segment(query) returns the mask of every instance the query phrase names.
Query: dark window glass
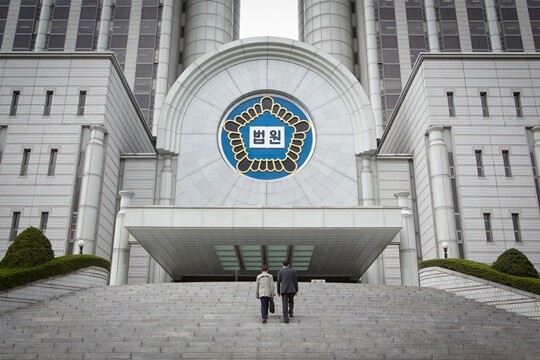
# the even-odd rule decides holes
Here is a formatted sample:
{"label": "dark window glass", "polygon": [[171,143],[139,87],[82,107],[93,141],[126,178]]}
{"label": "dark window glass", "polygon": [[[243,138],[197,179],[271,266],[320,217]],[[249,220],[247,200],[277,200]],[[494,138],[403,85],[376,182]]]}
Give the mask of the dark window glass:
{"label": "dark window glass", "polygon": [[400,70],[399,65],[391,65],[385,64],[384,66],[383,64],[384,74],[384,78],[400,78]]}
{"label": "dark window glass", "polygon": [[77,115],[81,116],[84,115],[86,99],[87,92],[85,91],[80,91],[79,95],[79,99],[78,106]]}
{"label": "dark window glass", "polygon": [[65,35],[50,35],[49,38],[47,48],[50,50],[63,50],[64,45],[65,41]]}
{"label": "dark window glass", "polygon": [[440,13],[440,16],[441,20],[456,20],[456,13],[454,8],[441,8],[439,9]]}
{"label": "dark window glass", "polygon": [[53,96],[53,92],[51,91],[47,91],[45,100],[45,104],[43,114],[45,116],[49,116],[51,111],[52,100]]}
{"label": "dark window glass", "polygon": [[51,33],[62,34],[66,34],[68,22],[66,21],[55,21],[51,23]]}
{"label": "dark window glass", "polygon": [[141,21],[140,29],[140,33],[142,34],[151,35],[155,35],[157,30],[156,23],[156,21],[154,20],[143,20],[145,21]]}
{"label": "dark window glass", "polygon": [[417,21],[408,21],[407,26],[408,24],[408,29],[409,35],[417,35],[421,34],[423,35],[425,33],[424,26],[423,22]]}
{"label": "dark window glass", "polygon": [[484,22],[470,22],[469,25],[471,35],[485,35],[486,33],[486,27]]}
{"label": "dark window glass", "polygon": [[118,7],[118,5],[115,9],[114,15],[114,19],[128,19],[130,18],[130,14],[131,8],[129,7]]}
{"label": "dark window glass", "polygon": [[15,239],[18,233],[18,230],[21,212],[13,212],[12,222],[10,232],[10,236],[9,240],[12,241]]}
{"label": "dark window glass", "polygon": [[513,94],[515,107],[516,111],[516,116],[518,117],[522,117],[523,115],[521,101],[521,97],[519,92],[514,92]]}
{"label": "dark window glass", "polygon": [[40,225],[39,229],[43,232],[45,232],[47,228],[48,222],[49,213],[47,212],[42,212],[41,214]]}
{"label": "dark window glass", "polygon": [[140,35],[139,38],[139,43],[138,47],[141,48],[149,48],[154,49],[155,47],[155,43],[156,37],[153,35]]}
{"label": "dark window glass", "polygon": [[469,8],[467,9],[468,19],[471,20],[484,20],[483,9],[481,8]]}
{"label": "dark window glass", "polygon": [[415,49],[426,49],[426,45],[425,38],[422,34],[422,36],[409,36],[409,42],[410,48]]}
{"label": "dark window glass", "polygon": [[36,16],[36,8],[34,7],[21,7],[19,13],[19,19],[29,19],[34,20]]}
{"label": "dark window glass", "polygon": [[69,7],[63,7],[55,6],[53,15],[53,19],[56,20],[60,20],[69,19],[69,15],[70,9]]}
{"label": "dark window glass", "polygon": [[510,162],[509,151],[507,150],[503,150],[502,153],[504,169],[505,169],[505,175],[506,177],[510,177],[512,176],[511,171]]}
{"label": "dark window glass", "polygon": [[484,177],[484,173],[482,157],[482,151],[480,150],[476,150],[475,152],[475,156],[477,172],[477,176],[480,177]]}
{"label": "dark window glass", "polygon": [[20,91],[13,91],[11,104],[10,111],[10,116],[15,116],[17,112],[18,104],[20,95]]}
{"label": "dark window glass", "polygon": [[501,8],[501,15],[503,20],[518,20],[517,9],[512,7],[513,8]]}
{"label": "dark window glass", "polygon": [[382,48],[396,48],[398,47],[397,36],[385,35],[387,36],[381,36],[381,42]]}
{"label": "dark window glass", "polygon": [[113,48],[124,48],[126,47],[128,35],[113,35],[111,36],[111,40],[110,47]]}
{"label": "dark window glass", "polygon": [[512,213],[512,218],[513,228],[515,240],[517,242],[521,242],[520,228],[519,219],[519,214],[515,213]]}
{"label": "dark window glass", "polygon": [[156,7],[144,7],[143,6],[141,19],[157,19],[158,17],[158,8]]}
{"label": "dark window glass", "polygon": [[491,223],[491,217],[489,213],[484,213],[483,216],[484,220],[484,224],[486,237],[486,241],[491,242],[493,241]]}
{"label": "dark window glass", "polygon": [[76,45],[76,49],[79,50],[91,50],[93,45],[93,35],[79,35],[77,38]]}
{"label": "dark window glass", "polygon": [[488,40],[486,36],[471,36],[471,40],[473,51],[488,51],[489,49],[489,44]]}
{"label": "dark window glass", "polygon": [[128,33],[129,25],[129,21],[114,21],[113,26],[113,34],[126,34]]}
{"label": "dark window glass", "polygon": [[145,109],[149,108],[150,104],[150,95],[140,94],[136,94],[135,96],[138,103],[141,108],[145,108]]}
{"label": "dark window glass", "polygon": [[29,162],[30,158],[31,149],[24,149],[20,172],[20,176],[24,176],[27,175]]}
{"label": "dark window glass", "polygon": [[488,105],[487,98],[487,93],[485,92],[481,92],[480,95],[482,110],[483,117],[489,117]]}
{"label": "dark window glass", "polygon": [[380,24],[380,30],[381,34],[389,34],[394,35],[397,33],[396,30],[396,25],[395,21],[381,21]]}
{"label": "dark window glass", "polygon": [[395,20],[395,13],[393,8],[379,8],[379,19],[382,20]]}
{"label": "dark window glass", "polygon": [[80,18],[81,20],[85,19],[86,20],[95,20],[97,16],[97,8],[95,7],[83,7],[82,9],[81,7]]}
{"label": "dark window glass", "polygon": [[95,21],[89,21],[81,20],[79,23],[78,34],[94,34],[95,32]]}
{"label": "dark window glass", "polygon": [[153,64],[138,64],[136,68],[136,77],[139,78],[152,78]]}
{"label": "dark window glass", "polygon": [[529,7],[529,14],[530,20],[540,20],[540,7],[536,8]]}
{"label": "dark window glass", "polygon": [[447,99],[449,114],[449,116],[454,117],[455,115],[454,96],[453,92],[447,92]]}
{"label": "dark window glass", "polygon": [[444,42],[444,49],[447,50],[459,51],[460,50],[460,46],[459,37],[457,36],[444,36],[443,40]]}
{"label": "dark window glass", "polygon": [[421,8],[417,7],[413,8],[407,8],[406,11],[407,20],[422,20],[422,12]]}
{"label": "dark window glass", "polygon": [[58,149],[51,149],[50,154],[48,170],[48,176],[51,176],[55,174],[56,163],[57,161]]}
{"label": "dark window glass", "polygon": [[520,35],[520,30],[519,23],[517,22],[505,22],[503,25],[504,34],[507,35]]}
{"label": "dark window glass", "polygon": [[521,51],[523,50],[523,45],[521,36],[507,36],[506,39],[507,48],[508,50]]}
{"label": "dark window glass", "polygon": [[32,20],[21,20],[17,22],[16,33],[19,34],[29,34],[33,32],[34,21]]}
{"label": "dark window glass", "polygon": [[32,36],[30,35],[16,35],[14,39],[13,51],[14,50],[28,50],[30,47]]}

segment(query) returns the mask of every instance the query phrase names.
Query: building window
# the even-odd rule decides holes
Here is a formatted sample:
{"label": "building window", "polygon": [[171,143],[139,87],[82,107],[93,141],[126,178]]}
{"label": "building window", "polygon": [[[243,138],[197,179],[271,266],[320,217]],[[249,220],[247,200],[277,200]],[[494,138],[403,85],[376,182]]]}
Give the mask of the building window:
{"label": "building window", "polygon": [[486,238],[486,241],[489,242],[493,242],[492,232],[491,221],[491,214],[489,213],[484,213],[483,215]]}
{"label": "building window", "polygon": [[13,91],[11,103],[10,112],[9,116],[15,116],[17,112],[17,109],[20,95],[20,91]]}
{"label": "building window", "polygon": [[21,212],[13,212],[12,222],[10,231],[10,235],[9,240],[12,241],[15,239],[18,234],[18,230]]}
{"label": "building window", "polygon": [[22,162],[20,172],[20,176],[24,176],[27,175],[28,168],[31,150],[32,149],[24,149]]}
{"label": "building window", "polygon": [[453,205],[456,228],[456,236],[458,244],[459,255],[460,259],[465,257],[464,250],[464,241],[462,224],[461,220],[459,204],[458,199],[458,189],[456,179],[456,174],[454,161],[453,152],[448,152],[449,169],[450,173],[451,180],[452,196]]}
{"label": "building window", "polygon": [[522,117],[523,115],[521,103],[520,93],[518,92],[514,92],[513,94],[516,112],[516,116],[518,117]]}
{"label": "building window", "polygon": [[521,242],[520,230],[519,219],[519,214],[517,213],[512,213],[513,230],[514,234],[515,242]]}
{"label": "building window", "polygon": [[85,108],[86,96],[87,92],[85,91],[80,91],[79,96],[79,101],[78,106],[77,115],[81,116],[84,115]]}
{"label": "building window", "polygon": [[530,157],[532,165],[532,169],[534,177],[535,187],[537,196],[537,200],[540,208],[540,180],[538,175],[538,171],[536,168],[534,153],[532,152],[530,152]]}
{"label": "building window", "polygon": [[484,172],[482,158],[482,151],[480,150],[475,150],[475,155],[477,172],[477,176],[480,177],[484,177]]}
{"label": "building window", "polygon": [[488,105],[487,100],[487,93],[485,92],[481,92],[480,94],[482,110],[483,117],[489,117]]}
{"label": "building window", "polygon": [[455,113],[454,98],[454,93],[452,92],[447,92],[447,98],[449,114],[450,117],[455,117]]}
{"label": "building window", "polygon": [[510,164],[509,151],[507,150],[503,150],[502,153],[504,167],[505,171],[505,176],[507,177],[512,177]]}
{"label": "building window", "polygon": [[51,149],[50,152],[49,164],[48,169],[48,176],[51,176],[55,174],[55,169],[57,160],[58,150],[59,149]]}
{"label": "building window", "polygon": [[42,212],[41,215],[40,225],[39,229],[43,232],[45,232],[47,228],[49,213],[50,212]]}
{"label": "building window", "polygon": [[45,116],[49,116],[51,111],[51,107],[53,94],[53,91],[47,91],[46,96],[44,110],[43,115]]}

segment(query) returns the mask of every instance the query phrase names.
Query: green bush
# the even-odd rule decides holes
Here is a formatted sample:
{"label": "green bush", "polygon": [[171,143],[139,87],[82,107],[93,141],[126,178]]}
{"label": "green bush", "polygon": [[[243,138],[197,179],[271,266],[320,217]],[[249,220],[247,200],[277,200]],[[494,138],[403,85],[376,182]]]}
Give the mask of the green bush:
{"label": "green bush", "polygon": [[0,268],[23,268],[32,267],[43,264],[54,259],[54,253],[50,242],[46,236],[38,229],[30,226],[29,228],[20,233],[9,247],[4,257],[0,262]]}
{"label": "green bush", "polygon": [[540,279],[536,278],[522,277],[515,276],[502,273],[494,269],[490,266],[486,264],[469,260],[459,259],[433,259],[421,262],[419,266],[420,269],[430,267],[440,267],[476,277],[508,286],[528,292],[540,295]]}
{"label": "green bush", "polygon": [[0,291],[7,290],[19,286],[25,285],[35,281],[44,279],[56,276],[68,274],[75,271],[92,266],[98,266],[110,270],[110,262],[102,258],[91,255],[67,255],[56,258],[44,264],[29,268],[4,268],[0,269]]}
{"label": "green bush", "polygon": [[492,266],[497,271],[511,275],[524,277],[539,278],[538,272],[530,261],[525,254],[515,248],[511,248],[500,255],[497,259]]}

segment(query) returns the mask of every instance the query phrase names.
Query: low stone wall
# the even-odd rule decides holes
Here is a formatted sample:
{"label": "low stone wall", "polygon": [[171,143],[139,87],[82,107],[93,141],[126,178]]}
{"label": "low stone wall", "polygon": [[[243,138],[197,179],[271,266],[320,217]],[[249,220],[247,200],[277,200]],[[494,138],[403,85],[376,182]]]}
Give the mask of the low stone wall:
{"label": "low stone wall", "polygon": [[540,296],[503,285],[439,267],[428,267],[420,270],[420,285],[423,287],[429,287],[439,289],[494,306],[533,319],[540,320]]}
{"label": "low stone wall", "polygon": [[64,295],[92,287],[99,287],[107,285],[109,275],[108,270],[100,267],[89,267],[69,274],[41,280],[35,282],[28,285],[19,287],[9,290],[0,293],[0,313],[2,313],[30,305],[35,303]]}

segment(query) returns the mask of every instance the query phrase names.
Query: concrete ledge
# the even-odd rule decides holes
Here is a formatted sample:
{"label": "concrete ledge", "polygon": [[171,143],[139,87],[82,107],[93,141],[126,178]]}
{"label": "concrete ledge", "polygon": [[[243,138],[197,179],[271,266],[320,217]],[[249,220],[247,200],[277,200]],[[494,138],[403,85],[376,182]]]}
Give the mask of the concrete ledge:
{"label": "concrete ledge", "polygon": [[25,286],[18,287],[4,292],[0,292],[0,313],[2,313],[61,296],[89,288],[105,286],[107,285],[109,273],[106,269],[93,266],[72,273],[38,281]]}
{"label": "concrete ledge", "polygon": [[493,282],[439,267],[428,267],[420,270],[420,285],[423,287],[429,287],[438,289],[481,302],[536,320],[540,320],[540,296]]}

